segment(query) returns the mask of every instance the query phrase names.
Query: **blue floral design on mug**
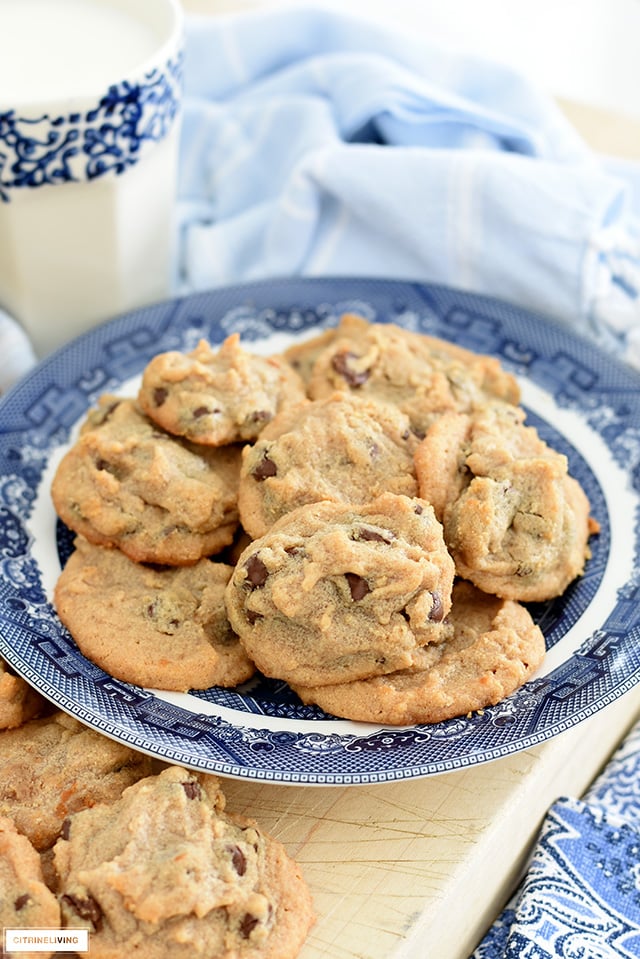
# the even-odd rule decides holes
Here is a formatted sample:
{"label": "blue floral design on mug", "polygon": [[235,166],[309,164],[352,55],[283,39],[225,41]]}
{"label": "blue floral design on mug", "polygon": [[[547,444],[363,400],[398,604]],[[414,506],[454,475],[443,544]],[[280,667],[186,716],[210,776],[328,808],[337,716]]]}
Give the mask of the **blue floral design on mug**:
{"label": "blue floral design on mug", "polygon": [[92,179],[111,173],[119,175],[138,161],[146,143],[160,141],[167,135],[179,111],[181,96],[184,54],[181,50],[176,57],[169,60],[163,69],[154,69],[138,81],[123,81],[110,87],[93,109],[53,117],[47,114],[34,117],[18,117],[14,109],[0,112],[0,201],[9,202],[13,188],[28,188]]}

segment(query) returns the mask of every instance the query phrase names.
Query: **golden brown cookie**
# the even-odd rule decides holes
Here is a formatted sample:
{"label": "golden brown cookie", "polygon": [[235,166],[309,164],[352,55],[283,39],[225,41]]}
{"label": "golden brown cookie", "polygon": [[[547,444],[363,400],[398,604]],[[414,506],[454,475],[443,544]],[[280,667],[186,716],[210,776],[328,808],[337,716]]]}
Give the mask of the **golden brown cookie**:
{"label": "golden brown cookie", "polygon": [[431,502],[444,527],[445,540],[456,563],[458,573],[489,593],[521,601],[542,601],[558,595],[581,573],[589,554],[588,539],[597,527],[589,519],[589,500],[576,480],[568,474],[567,458],[549,447],[532,427],[525,425],[525,411],[510,404],[491,403],[469,414],[447,413],[433,424],[416,452],[415,464],[421,496]]}
{"label": "golden brown cookie", "polygon": [[48,702],[32,687],[23,679],[15,674],[6,662],[0,657],[0,730],[16,727],[44,712],[49,708]]}
{"label": "golden brown cookie", "polygon": [[[24,929],[25,934],[34,929],[59,929],[61,922],[60,909],[56,896],[45,886],[39,855],[27,838],[18,833],[12,820],[0,815],[0,936],[4,929]],[[22,949],[18,951],[0,952],[7,959],[49,959],[56,949],[32,951]]]}
{"label": "golden brown cookie", "polygon": [[173,765],[160,774],[143,780],[126,790],[120,800],[108,806],[100,806],[72,815],[65,836],[55,846],[55,866],[60,878],[60,902],[66,927],[90,929],[91,959],[113,959],[134,953],[142,959],[191,959],[195,956],[229,959],[295,959],[314,920],[310,894],[298,868],[279,843],[261,831],[253,820],[227,814],[217,780]]}
{"label": "golden brown cookie", "polygon": [[369,504],[358,506],[329,502],[308,504],[286,515],[242,553],[226,591],[228,616],[250,657],[266,675],[294,683],[321,684],[341,682],[389,672],[412,665],[421,646],[442,641],[449,631],[443,622],[449,610],[454,567],[431,507],[420,499],[385,493]]}
{"label": "golden brown cookie", "polygon": [[441,722],[498,703],[526,682],[543,661],[545,650],[544,638],[525,607],[515,602],[484,594],[465,581],[457,581],[453,590],[453,601],[449,618],[454,633],[441,644],[428,646],[421,650],[415,667],[362,681],[315,687],[296,684],[294,688],[304,702],[317,704],[328,713],[353,720],[394,725],[423,724]]}
{"label": "golden brown cookie", "polygon": [[58,711],[46,718],[34,719],[18,728],[0,732],[0,815],[10,817],[38,851],[49,849],[60,834],[64,820],[70,813],[88,806],[117,799],[124,788],[150,772],[152,762],[149,758],[86,727],[72,717]]}
{"label": "golden brown cookie", "polygon": [[417,490],[413,461],[413,455],[418,442],[405,415],[391,406],[339,393],[315,402],[307,402],[281,412],[263,431],[255,445],[244,447],[238,501],[242,526],[253,539],[262,536],[279,518],[298,506],[322,500],[358,504],[368,502],[384,491],[413,496]]}
{"label": "golden brown cookie", "polygon": [[240,448],[236,446],[213,448],[195,445],[163,431],[142,413],[133,400],[103,395],[97,408],[89,413],[78,439],[59,464],[52,485],[52,497],[56,511],[69,528],[97,545],[118,547],[135,561],[174,565],[187,565],[219,551],[231,542],[238,522],[237,491],[240,462]]}
{"label": "golden brown cookie", "polygon": [[234,567],[206,559],[187,567],[158,567],[135,563],[118,550],[95,546],[78,537],[75,550],[61,573],[55,588],[55,605],[60,618],[85,656],[119,680],[143,686],[178,691],[207,688],[214,685],[234,686],[248,679],[255,669],[231,628],[225,611],[224,593]]}
{"label": "golden brown cookie", "polygon": [[186,355],[176,351],[159,354],[152,359],[144,370],[137,401],[149,417],[170,433],[185,437],[194,442],[213,446],[255,440],[263,428],[283,406],[295,404],[305,398],[304,384],[290,365],[281,356],[263,357],[250,353],[241,346],[239,333],[228,336],[217,350],[203,339],[194,350]]}
{"label": "golden brown cookie", "polygon": [[320,355],[337,338],[337,327],[331,327],[318,334],[312,335],[307,335],[302,339],[298,340],[284,351],[283,355],[287,361],[298,374],[307,388],[312,375],[315,363]]}
{"label": "golden brown cookie", "polygon": [[356,314],[344,314],[333,334],[323,333],[317,340],[293,348],[285,354],[308,377],[307,390],[311,399],[320,399],[339,391],[392,404],[408,416],[412,429],[421,437],[435,417],[446,411],[468,411],[494,395],[508,402],[519,402],[519,388],[513,376],[505,371],[497,359],[474,353],[439,339],[404,329],[394,324],[370,323]]}

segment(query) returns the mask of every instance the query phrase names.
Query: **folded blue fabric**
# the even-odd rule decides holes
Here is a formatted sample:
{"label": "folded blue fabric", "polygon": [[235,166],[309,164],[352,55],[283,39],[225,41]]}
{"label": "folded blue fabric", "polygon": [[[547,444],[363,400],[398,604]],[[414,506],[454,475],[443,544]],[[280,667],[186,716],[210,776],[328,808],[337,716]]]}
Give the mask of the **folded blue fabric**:
{"label": "folded blue fabric", "polygon": [[640,366],[640,227],[634,189],[620,169],[613,170],[586,147],[552,101],[511,70],[353,16],[308,7],[217,17],[191,17],[187,26],[185,106],[180,173],[180,284],[184,292],[278,275],[368,275],[435,282],[496,296],[555,317]]}
{"label": "folded blue fabric", "polygon": [[640,728],[639,724],[634,727],[603,772],[594,782],[582,800],[563,798],[554,803],[546,816],[521,887],[475,951],[471,959],[613,959],[640,957]]}

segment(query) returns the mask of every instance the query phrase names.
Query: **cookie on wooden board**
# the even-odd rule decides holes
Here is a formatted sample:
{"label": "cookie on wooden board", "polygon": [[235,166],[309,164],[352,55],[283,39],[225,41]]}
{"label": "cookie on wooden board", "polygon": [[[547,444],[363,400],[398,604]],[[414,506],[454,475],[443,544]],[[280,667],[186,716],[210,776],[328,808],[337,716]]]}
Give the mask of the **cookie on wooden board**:
{"label": "cookie on wooden board", "polygon": [[151,761],[148,757],[85,726],[74,718],[57,710],[49,716],[32,720],[15,729],[0,731],[0,815],[11,818],[20,832],[26,836],[38,851],[47,850],[60,835],[65,818],[74,811],[119,797],[123,789],[151,772]]}
{"label": "cookie on wooden board", "polygon": [[59,895],[65,927],[89,929],[92,959],[113,959],[133,953],[146,959],[193,959],[194,955],[219,959],[295,959],[314,920],[310,893],[299,870],[282,845],[261,830],[253,820],[225,813],[223,796],[217,779],[172,765],[158,775],[144,779],[125,791],[116,803],[98,806],[73,815],[55,848],[54,863],[59,879]]}
{"label": "cookie on wooden board", "polygon": [[[26,933],[34,929],[58,929],[61,924],[60,908],[56,897],[45,884],[39,855],[27,837],[18,832],[12,820],[0,815],[0,936],[5,929],[24,929]],[[18,951],[2,952],[2,956],[8,959],[50,959],[56,949],[32,951],[22,948]]]}

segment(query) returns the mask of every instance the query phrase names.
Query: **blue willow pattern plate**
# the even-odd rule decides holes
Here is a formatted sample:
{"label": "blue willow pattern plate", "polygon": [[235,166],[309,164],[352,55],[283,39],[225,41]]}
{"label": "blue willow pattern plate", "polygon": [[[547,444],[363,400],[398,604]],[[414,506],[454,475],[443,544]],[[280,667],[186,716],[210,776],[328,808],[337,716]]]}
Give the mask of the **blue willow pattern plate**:
{"label": "blue willow pattern plate", "polygon": [[[70,343],[38,366],[0,401],[0,655],[56,705],[103,733],[162,759],[226,776],[281,783],[350,785],[422,777],[502,757],[547,739],[580,722],[631,689],[640,677],[640,591],[638,587],[638,497],[640,482],[640,377],[547,320],[497,301],[444,288],[397,281],[358,279],[296,279],[254,283],[179,298],[119,317]],[[301,703],[285,684],[258,677],[236,690],[211,689],[186,695],[146,689],[116,681],[84,658],[56,616],[50,600],[58,574],[70,548],[70,534],[56,519],[49,493],[52,476],[85,413],[103,391],[134,395],[142,368],[159,351],[192,349],[202,336],[217,344],[232,331],[240,332],[246,347],[267,355],[333,324],[345,310],[358,311],[374,322],[391,321],[498,357],[520,380],[529,421],[549,443],[567,455],[571,471],[585,488],[600,527],[585,574],[559,599],[530,607],[546,638],[548,652],[543,667],[523,688],[493,708],[438,724],[390,728],[339,720]]]}

